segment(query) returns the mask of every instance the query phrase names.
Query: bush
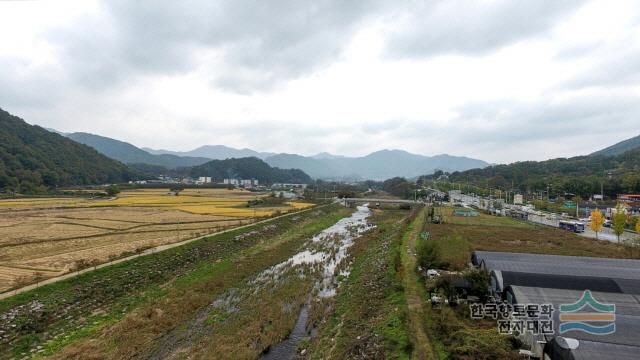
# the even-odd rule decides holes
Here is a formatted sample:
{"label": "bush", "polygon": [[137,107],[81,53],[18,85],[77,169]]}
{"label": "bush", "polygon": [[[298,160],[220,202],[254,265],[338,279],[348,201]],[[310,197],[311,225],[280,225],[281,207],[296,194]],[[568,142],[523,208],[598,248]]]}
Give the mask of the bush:
{"label": "bush", "polygon": [[112,197],[120,193],[120,189],[117,186],[113,185],[109,185],[105,190],[108,196]]}
{"label": "bush", "polygon": [[441,257],[440,249],[435,240],[420,240],[417,246],[416,253],[417,251],[417,261],[420,266],[425,269],[438,268],[442,268],[448,265],[442,262]]}
{"label": "bush", "polygon": [[432,239],[426,240],[420,239],[417,245],[417,260],[419,265],[426,269],[435,268],[449,270],[461,270],[465,268],[469,259],[471,246],[466,239],[458,235],[444,237],[441,239]]}
{"label": "bush", "polygon": [[483,271],[473,270],[465,273],[464,278],[470,283],[471,287],[469,295],[474,296],[478,296],[481,302],[485,302],[489,294],[488,289],[490,280],[487,272]]}

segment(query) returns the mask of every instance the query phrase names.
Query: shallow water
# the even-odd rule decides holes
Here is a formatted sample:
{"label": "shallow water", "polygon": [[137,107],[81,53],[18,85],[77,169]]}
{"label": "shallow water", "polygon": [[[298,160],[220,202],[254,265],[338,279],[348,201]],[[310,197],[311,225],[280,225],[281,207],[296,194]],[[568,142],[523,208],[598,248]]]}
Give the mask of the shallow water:
{"label": "shallow water", "polygon": [[307,335],[306,323],[309,315],[309,307],[305,304],[301,309],[298,318],[292,331],[288,337],[283,341],[271,347],[268,351],[259,358],[265,360],[283,360],[292,359],[297,353],[297,349],[298,343],[304,339]]}
{"label": "shallow water", "polygon": [[[315,284],[316,296],[322,298],[331,297],[335,295],[338,285],[336,278],[336,269],[347,256],[347,252],[357,238],[364,232],[374,227],[366,222],[371,213],[367,206],[359,206],[356,211],[350,217],[342,219],[332,226],[324,230],[313,238],[310,244],[313,249],[308,249],[298,253],[287,260],[264,271],[256,280],[263,281],[269,278],[273,279],[278,277],[278,274],[286,268],[298,265],[320,265],[322,274],[321,279]],[[297,344],[306,337],[308,333],[306,325],[309,314],[308,305],[304,305],[301,310],[295,325],[287,339],[271,347],[260,359],[264,360],[275,359],[281,360],[292,359],[297,355]],[[341,270],[340,275],[349,275],[348,270]]]}
{"label": "shallow water", "polygon": [[199,310],[188,326],[179,328],[166,335],[160,345],[148,358],[153,359],[178,358],[181,351],[195,345],[199,337],[210,335],[211,328],[207,321],[212,313],[235,314],[242,309],[243,304],[253,297],[268,294],[270,289],[277,287],[290,280],[292,276],[306,277],[313,282],[313,288],[305,305],[298,309],[296,305],[290,304],[286,311],[298,312],[298,318],[289,336],[283,341],[272,346],[270,350],[261,356],[261,359],[291,359],[296,357],[298,343],[308,336],[307,323],[309,315],[309,304],[316,299],[334,296],[338,286],[337,275],[348,275],[348,264],[342,264],[346,257],[348,249],[362,233],[372,228],[367,222],[370,212],[367,206],[361,206],[351,216],[342,219],[332,226],[324,230],[306,242],[302,250],[285,261],[270,267],[260,273],[242,287],[231,289],[218,297],[207,306]]}

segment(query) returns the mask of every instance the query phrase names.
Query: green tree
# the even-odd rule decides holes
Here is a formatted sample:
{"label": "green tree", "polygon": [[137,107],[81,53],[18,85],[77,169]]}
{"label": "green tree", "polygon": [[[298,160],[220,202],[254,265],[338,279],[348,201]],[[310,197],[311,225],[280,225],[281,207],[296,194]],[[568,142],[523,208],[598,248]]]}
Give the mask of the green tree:
{"label": "green tree", "polygon": [[120,189],[115,185],[109,185],[105,190],[108,196],[112,197],[115,196],[120,193]]}
{"label": "green tree", "polygon": [[615,214],[613,215],[612,228],[617,237],[618,243],[620,243],[620,236],[624,233],[627,217],[622,206],[619,203],[616,207]]}

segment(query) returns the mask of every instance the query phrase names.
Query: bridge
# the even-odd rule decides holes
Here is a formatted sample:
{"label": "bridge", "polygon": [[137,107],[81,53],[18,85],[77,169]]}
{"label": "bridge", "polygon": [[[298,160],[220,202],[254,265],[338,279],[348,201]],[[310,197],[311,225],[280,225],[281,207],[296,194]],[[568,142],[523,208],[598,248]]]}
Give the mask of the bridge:
{"label": "bridge", "polygon": [[411,205],[419,203],[413,200],[395,199],[391,199],[385,198],[387,199],[369,198],[343,198],[338,201],[343,201],[348,204],[352,205],[353,204],[360,204],[369,203],[370,205],[374,205],[377,203],[384,204],[382,203],[389,204],[409,204]]}

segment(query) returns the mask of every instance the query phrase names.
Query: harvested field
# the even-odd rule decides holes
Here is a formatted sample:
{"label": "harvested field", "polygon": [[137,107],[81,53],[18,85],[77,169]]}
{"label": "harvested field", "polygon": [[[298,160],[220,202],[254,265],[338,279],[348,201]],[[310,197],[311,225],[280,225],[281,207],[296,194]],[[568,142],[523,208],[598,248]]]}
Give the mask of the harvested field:
{"label": "harvested field", "polygon": [[188,189],[175,196],[166,189],[126,191],[114,199],[68,198],[37,198],[0,200],[0,292],[81,268],[104,262],[150,248],[181,241],[253,222],[258,219],[312,206],[304,203],[288,203],[278,207],[247,208],[247,202],[268,196],[268,194],[226,189]]}
{"label": "harvested field", "polygon": [[[248,283],[265,270],[281,263],[299,252],[311,237],[349,215],[353,211],[334,204],[303,213],[281,218],[201,239],[188,244],[109,266],[8,298],[0,301],[0,359],[53,356],[60,359],[95,359],[149,358],[152,350],[165,339],[160,335],[169,334],[179,325],[188,324],[197,312],[228,291]],[[288,302],[288,289],[278,301]],[[276,306],[267,311],[280,312],[280,307]],[[261,302],[262,297],[248,297]]]}
{"label": "harvested field", "polygon": [[[445,219],[449,222],[441,225],[430,225],[429,230],[435,239],[444,239],[448,237],[457,235],[469,241],[472,250],[516,252],[598,257],[621,258],[634,258],[633,254],[624,246],[605,241],[582,237],[567,231],[540,225],[535,225],[514,219],[481,214],[481,216],[468,218],[460,217],[449,217]],[[462,257],[469,259],[466,249]]]}

